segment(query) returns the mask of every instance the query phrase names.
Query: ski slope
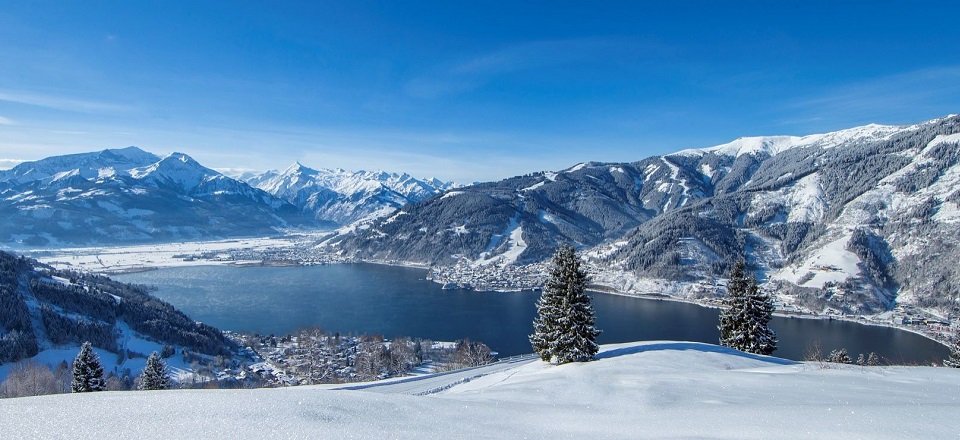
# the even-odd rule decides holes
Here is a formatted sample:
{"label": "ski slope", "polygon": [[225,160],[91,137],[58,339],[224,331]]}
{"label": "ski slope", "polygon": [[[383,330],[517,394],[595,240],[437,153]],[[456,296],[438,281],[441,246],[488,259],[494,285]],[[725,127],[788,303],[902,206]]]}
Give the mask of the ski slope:
{"label": "ski slope", "polygon": [[[853,439],[956,438],[960,427],[955,416],[960,412],[960,370],[928,367],[867,367],[801,363],[771,357],[750,355],[703,343],[653,341],[603,346],[595,362],[557,366],[537,361],[521,361],[465,382],[459,373],[421,380],[422,388],[399,384],[369,387],[365,390],[332,390],[322,386],[248,390],[186,390],[151,392],[110,392],[0,400],[0,431],[4,438],[94,438],[98,439],[165,438],[297,439],[306,438],[371,439],[616,439],[663,438],[757,439],[836,438]],[[455,385],[427,396],[413,396],[427,387]]]}
{"label": "ski slope", "polygon": [[386,394],[426,395],[438,393],[459,385],[488,375],[512,370],[521,366],[535,362],[539,357],[531,354],[504,359],[495,363],[478,367],[458,370],[450,372],[393,380],[388,380],[366,384],[352,385],[335,388],[341,390],[360,390]]}

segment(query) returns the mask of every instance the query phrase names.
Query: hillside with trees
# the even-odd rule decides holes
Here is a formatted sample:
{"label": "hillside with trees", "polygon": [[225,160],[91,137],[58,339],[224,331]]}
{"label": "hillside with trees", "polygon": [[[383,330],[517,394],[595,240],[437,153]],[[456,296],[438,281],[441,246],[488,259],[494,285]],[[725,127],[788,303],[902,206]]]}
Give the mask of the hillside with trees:
{"label": "hillside with trees", "polygon": [[36,261],[0,251],[0,364],[12,363],[33,357],[46,350],[62,347],[75,347],[87,341],[94,347],[116,355],[119,360],[146,357],[147,353],[138,352],[141,341],[168,348],[168,357],[174,351],[212,358],[232,356],[237,347],[216,328],[193,320],[167,303],[151,295],[146,287],[116,282],[104,276],[57,270]]}

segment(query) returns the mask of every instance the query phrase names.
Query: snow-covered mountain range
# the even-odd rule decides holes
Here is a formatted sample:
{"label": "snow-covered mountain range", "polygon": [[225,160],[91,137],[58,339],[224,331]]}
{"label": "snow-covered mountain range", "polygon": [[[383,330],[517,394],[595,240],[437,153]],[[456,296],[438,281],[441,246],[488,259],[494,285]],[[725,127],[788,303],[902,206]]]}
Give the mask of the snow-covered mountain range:
{"label": "snow-covered mountain range", "polygon": [[135,147],[53,157],[20,164],[12,169],[0,172],[0,243],[25,246],[46,246],[162,242],[274,234],[290,228],[327,228],[388,214],[408,203],[424,200],[453,186],[435,179],[416,179],[406,174],[335,170],[313,170],[298,163],[283,172],[271,171],[236,179],[204,166],[185,154],[175,153],[161,157]]}
{"label": "snow-covered mountain range", "polygon": [[168,241],[275,233],[282,228],[316,223],[302,216],[294,206],[265,192],[206,168],[185,154],[174,153],[162,158],[134,147],[122,149],[110,149],[97,152],[54,157],[21,164],[10,170],[0,172],[0,242],[17,245],[43,246],[132,242]]}
{"label": "snow-covered mountain range", "polygon": [[884,311],[898,302],[951,312],[960,296],[960,270],[952,262],[960,258],[960,116],[950,116],[910,126],[869,125],[827,134],[741,138],[717,147],[687,150],[630,163],[582,163],[558,172],[543,172],[449,190],[441,196],[407,206],[395,214],[327,241],[338,252],[363,258],[443,265],[523,264],[544,261],[559,242],[570,242],[584,250],[595,270],[595,280],[624,291],[644,292],[652,279],[681,286],[674,294],[689,296],[714,295],[713,280],[726,274],[731,263],[743,255],[784,302],[815,312],[831,309],[854,313]]}
{"label": "snow-covered mountain range", "polygon": [[344,225],[387,215],[411,202],[421,202],[457,185],[435,179],[417,179],[405,173],[400,174],[377,171],[348,171],[341,169],[312,169],[297,162],[283,171],[272,170],[263,173],[241,176],[249,184],[295,205],[312,218],[334,222]]}
{"label": "snow-covered mountain range", "polygon": [[902,303],[948,314],[953,313],[960,293],[960,270],[950,262],[960,258],[960,116],[953,115],[909,126],[869,125],[825,134],[741,138],[720,146],[687,150],[628,163],[581,163],[558,172],[543,172],[461,187],[431,179],[415,179],[408,175],[376,172],[312,169],[298,163],[285,170],[243,175],[243,181],[224,176],[179,153],[162,158],[135,148],[49,158],[0,172],[0,242],[31,245],[165,241],[270,234],[288,227],[351,224],[323,242],[337,256],[447,266],[480,267],[542,263],[559,243],[573,243],[585,252],[597,282],[625,292],[663,292],[693,298],[717,295],[716,279],[726,274],[732,261],[744,257],[784,304],[815,312],[876,313]]}

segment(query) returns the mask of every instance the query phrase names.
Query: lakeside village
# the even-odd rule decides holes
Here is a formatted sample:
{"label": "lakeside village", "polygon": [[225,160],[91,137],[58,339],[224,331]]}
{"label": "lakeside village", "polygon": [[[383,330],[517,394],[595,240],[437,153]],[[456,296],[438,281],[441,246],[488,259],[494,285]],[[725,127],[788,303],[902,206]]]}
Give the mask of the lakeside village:
{"label": "lakeside village", "polygon": [[426,374],[483,365],[494,361],[496,355],[484,343],[466,340],[446,342],[399,337],[389,341],[378,335],[342,335],[338,333],[328,333],[316,328],[309,328],[284,336],[251,334],[223,331],[226,336],[241,348],[238,357],[232,360],[220,357],[212,358],[187,352],[179,353],[172,351],[165,353],[164,357],[179,355],[189,362],[191,373],[177,376],[181,387],[227,387],[250,388],[364,382],[402,376]]}

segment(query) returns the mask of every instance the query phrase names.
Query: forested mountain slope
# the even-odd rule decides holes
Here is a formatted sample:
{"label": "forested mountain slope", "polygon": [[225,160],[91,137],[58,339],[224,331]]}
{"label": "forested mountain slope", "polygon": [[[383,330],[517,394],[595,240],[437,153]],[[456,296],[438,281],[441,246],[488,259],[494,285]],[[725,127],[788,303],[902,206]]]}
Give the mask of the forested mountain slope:
{"label": "forested mountain slope", "polygon": [[59,271],[32,260],[0,251],[0,365],[33,357],[48,350],[69,349],[68,354],[85,341],[122,359],[150,354],[141,352],[146,347],[162,348],[166,346],[178,352],[186,351],[211,356],[230,356],[235,349],[234,344],[224,337],[218,329],[194,321],[168,304],[152,296],[142,287],[116,282],[102,276]]}
{"label": "forested mountain slope", "polygon": [[649,278],[694,283],[723,276],[736,259],[744,254],[762,279],[784,287],[787,301],[797,301],[811,309],[829,307],[851,311],[874,311],[889,308],[896,301],[948,308],[959,294],[960,277],[955,266],[960,218],[960,116],[950,116],[911,126],[870,125],[836,132],[802,137],[783,136],[744,138],[717,147],[689,150],[630,163],[584,163],[556,173],[544,172],[450,190],[438,197],[407,206],[389,218],[328,241],[328,245],[347,255],[442,265],[468,261],[473,265],[496,263],[522,264],[543,261],[558,243],[570,242],[585,250],[595,266],[629,275],[631,279]]}

